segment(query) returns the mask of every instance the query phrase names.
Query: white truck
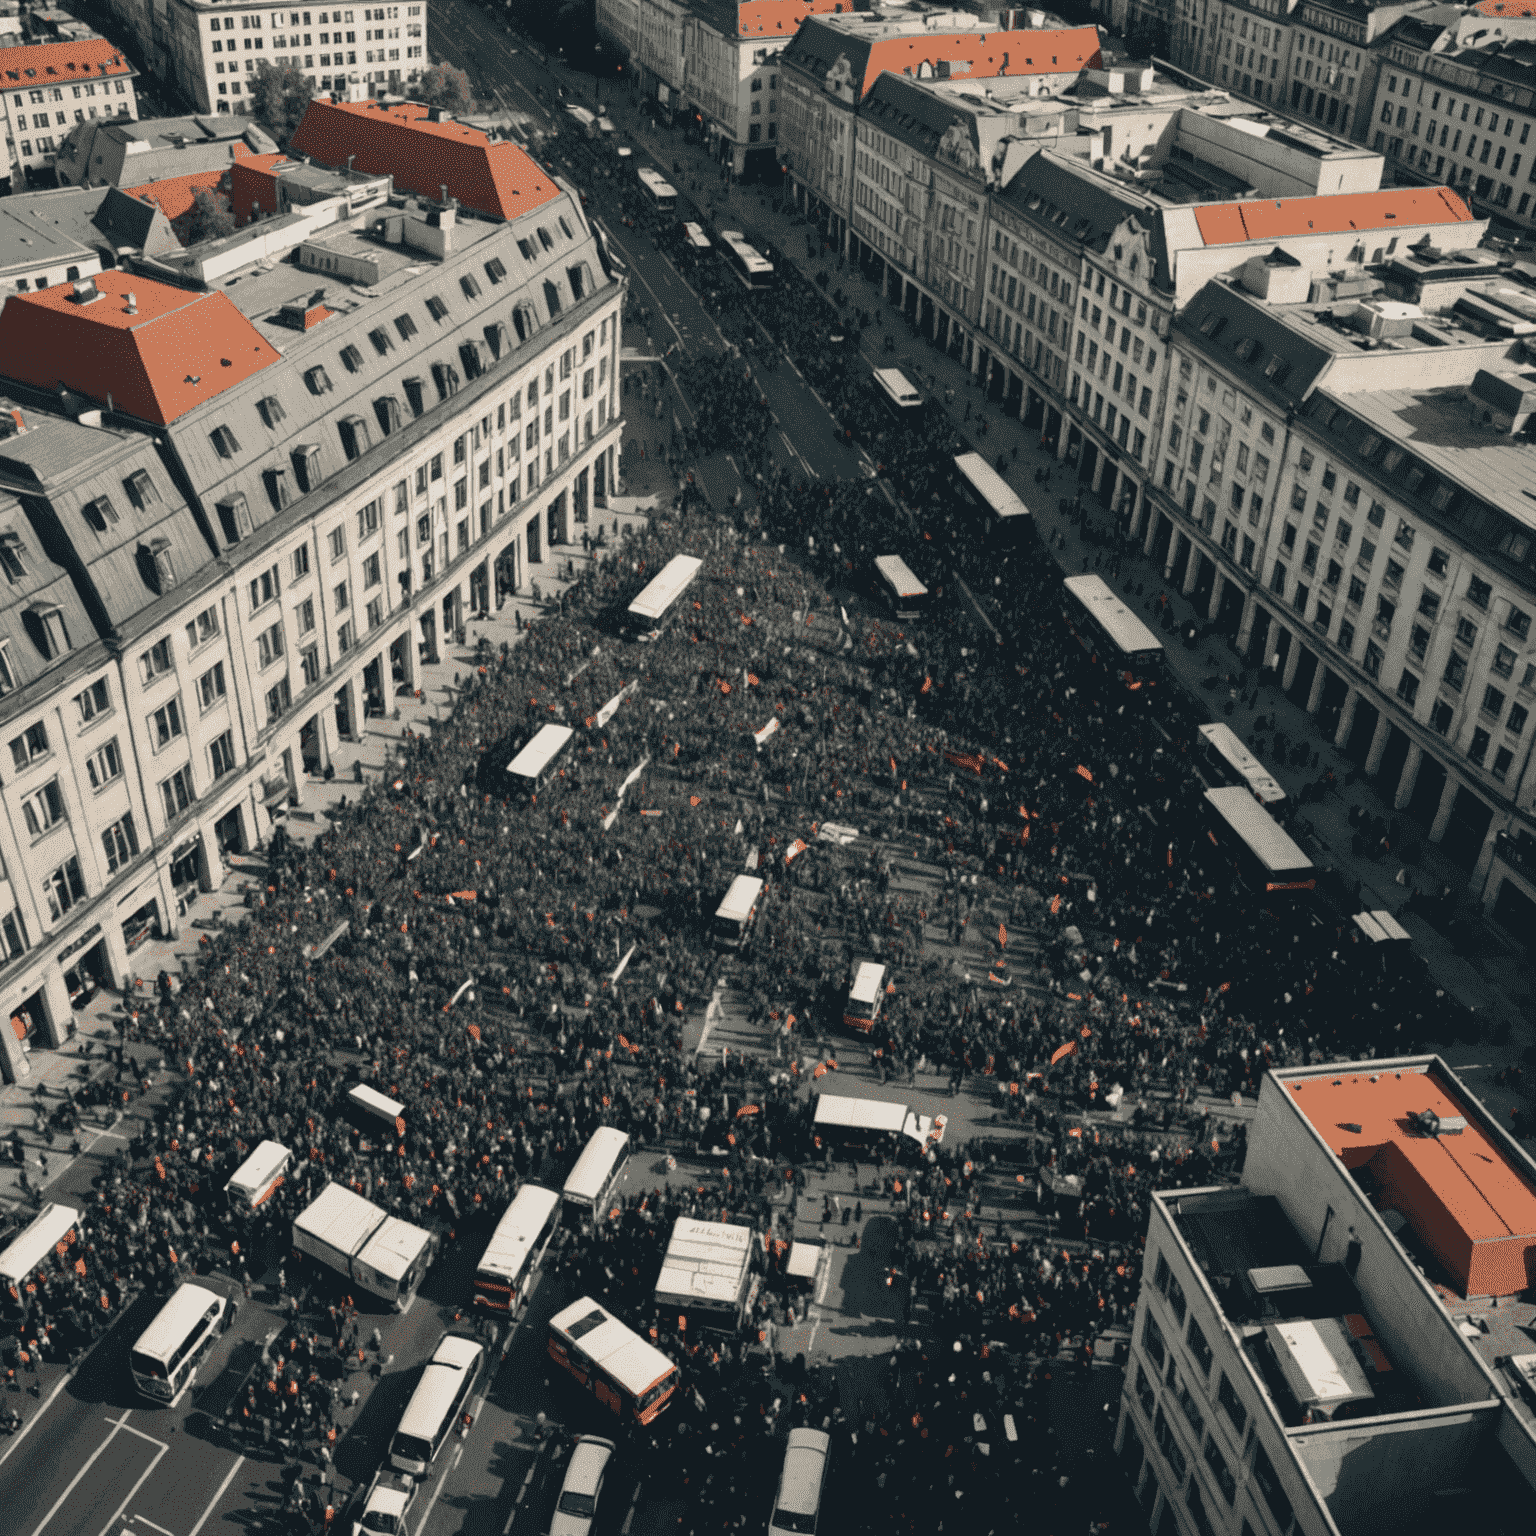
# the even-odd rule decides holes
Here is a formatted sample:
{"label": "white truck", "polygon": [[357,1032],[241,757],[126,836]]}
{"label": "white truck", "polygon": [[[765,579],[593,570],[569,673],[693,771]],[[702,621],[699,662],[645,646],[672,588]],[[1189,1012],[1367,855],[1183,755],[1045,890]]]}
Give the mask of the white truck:
{"label": "white truck", "polygon": [[389,1214],[353,1191],[333,1181],[293,1222],[293,1245],[296,1250],[320,1261],[374,1296],[391,1303],[396,1311],[408,1310],[421,1281],[437,1255],[438,1240],[435,1234]]}

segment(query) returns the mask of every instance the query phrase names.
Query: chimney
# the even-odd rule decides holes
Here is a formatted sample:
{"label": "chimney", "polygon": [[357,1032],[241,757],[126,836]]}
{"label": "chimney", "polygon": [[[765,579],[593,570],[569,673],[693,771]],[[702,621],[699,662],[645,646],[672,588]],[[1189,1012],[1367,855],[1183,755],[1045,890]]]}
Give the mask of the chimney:
{"label": "chimney", "polygon": [[346,168],[349,173],[352,171],[355,158],[355,153],[353,154],[349,154],[346,158]]}
{"label": "chimney", "polygon": [[95,302],[102,297],[92,277],[77,280],[71,284],[70,302],[80,306],[88,305]]}
{"label": "chimney", "polygon": [[445,206],[448,202],[448,191],[447,184],[440,184],[440,200]]}
{"label": "chimney", "polygon": [[131,315],[138,314],[137,299],[136,292],[130,290],[127,295],[127,307],[126,312]]}

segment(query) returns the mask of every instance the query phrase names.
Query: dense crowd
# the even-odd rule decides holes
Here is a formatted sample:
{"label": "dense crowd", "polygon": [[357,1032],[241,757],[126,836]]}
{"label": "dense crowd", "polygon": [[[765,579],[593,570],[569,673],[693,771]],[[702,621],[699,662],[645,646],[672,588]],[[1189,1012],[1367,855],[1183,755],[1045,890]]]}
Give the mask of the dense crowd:
{"label": "dense crowd", "polygon": [[[996,1529],[1090,1481],[1063,1466],[1044,1429],[1049,1371],[1088,1362],[1098,1335],[1129,1320],[1150,1190],[1230,1175],[1242,1142],[1191,1115],[1196,1090],[1253,1094],[1267,1066],[1412,1049],[1445,1030],[1444,1011],[1417,978],[1366,966],[1336,913],[1272,912],[1243,896],[1203,835],[1185,711],[1176,700],[1135,701],[1084,665],[1057,614],[1056,568],[1037,546],[982,550],[944,480],[955,432],[941,414],[896,432],[824,341],[836,319],[821,302],[753,307],[746,294],[716,296],[739,336],[760,319],[823,389],[899,497],[895,508],[874,482],[800,483],[763,457],[748,462],[759,493],[732,516],[685,489],[669,515],[586,564],[560,606],[459,679],[455,706],[309,846],[275,834],[249,923],[204,935],[201,964],[142,992],[126,1036],[164,1059],[174,1086],[101,1181],[74,1244],[7,1298],[13,1372],[81,1350],[137,1294],[218,1267],[249,1283],[285,1260],[287,1223],[330,1179],[345,1182],[395,1214],[441,1229],[486,1230],[523,1180],[558,1181],[596,1126],[620,1125],[641,1144],[723,1150],[709,1184],[630,1197],[566,1250],[566,1267],[640,1325],[654,1322],[649,1289],[675,1215],[730,1215],[774,1240],[815,1156],[803,1076],[838,1033],[842,995],[858,959],[878,956],[894,981],[866,1050],[882,1081],[935,1066],[953,1087],[995,1099],[1003,1149],[958,1140],[879,1169],[862,1199],[897,1223],[888,1279],[894,1324],[929,1306],[929,1356],[898,1361],[899,1416],[839,1430],[877,1488],[870,1519],[909,1529],[924,1489],[994,1500]],[[836,1418],[832,1378],[748,1345],[789,1318],[766,1294],[740,1347],[704,1350],[660,1329],[687,1369],[695,1529],[727,1509],[738,1443],[780,1422]],[[747,866],[771,875],[756,936],[730,973],[778,1060],[696,1059],[681,1050],[684,1019],[705,1007],[721,969],[708,921],[730,877]],[[334,1438],[336,1391],[317,1361],[356,1354],[356,1314],[324,1303],[325,1278],[295,1270],[290,1362],[269,1388],[315,1455]],[[679,451],[685,461],[734,440],[762,400],[741,355],[691,368],[705,406]],[[705,560],[674,624],[642,651],[616,639],[619,617],[640,588],[680,551]],[[920,624],[874,619],[852,596],[881,552],[901,552],[943,600]],[[295,1149],[296,1173],[257,1214],[232,1219],[221,1196],[226,1179],[263,1137]],[[503,765],[546,723],[577,729],[557,776],[531,797],[515,792]],[[343,1086],[361,1079],[406,1105],[398,1136],[361,1134],[336,1112]],[[1052,1242],[1019,1241],[982,1193],[1011,1177],[1060,1223]],[[1020,1482],[995,1428],[983,1454],[970,1413],[995,1418],[1006,1401],[1032,1417]],[[1138,1107],[1135,1127],[1096,1131],[1086,1114],[1123,1099]],[[110,1091],[134,1099],[150,1086],[125,1055]],[[861,829],[851,846],[817,840],[829,821]]]}

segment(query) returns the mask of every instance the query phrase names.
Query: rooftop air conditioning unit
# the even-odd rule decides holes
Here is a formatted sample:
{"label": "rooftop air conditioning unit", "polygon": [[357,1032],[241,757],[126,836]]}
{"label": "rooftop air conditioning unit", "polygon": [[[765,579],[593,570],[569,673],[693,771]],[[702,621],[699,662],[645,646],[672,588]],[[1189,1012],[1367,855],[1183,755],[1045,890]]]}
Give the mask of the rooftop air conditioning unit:
{"label": "rooftop air conditioning unit", "polygon": [[1466,1118],[1462,1116],[1441,1116],[1429,1108],[1412,1116],[1412,1122],[1420,1135],[1431,1137],[1463,1134],[1467,1126]]}

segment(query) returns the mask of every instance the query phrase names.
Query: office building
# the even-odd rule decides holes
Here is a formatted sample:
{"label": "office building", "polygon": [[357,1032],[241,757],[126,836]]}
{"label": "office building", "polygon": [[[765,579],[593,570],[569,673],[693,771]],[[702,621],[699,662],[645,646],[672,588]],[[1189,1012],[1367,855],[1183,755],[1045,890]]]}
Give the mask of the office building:
{"label": "office building", "polygon": [[1439,1058],[1419,1056],[1269,1072],[1263,1080],[1240,1185],[1163,1191],[1152,1198],[1141,1291],[1116,1436],[1121,1462],[1157,1536],[1295,1532],[1313,1536],[1408,1536],[1466,1522],[1500,1536],[1524,1529],[1536,1481],[1536,1424],[1519,1365],[1531,1362],[1529,1278],[1536,1255],[1536,1166]]}

